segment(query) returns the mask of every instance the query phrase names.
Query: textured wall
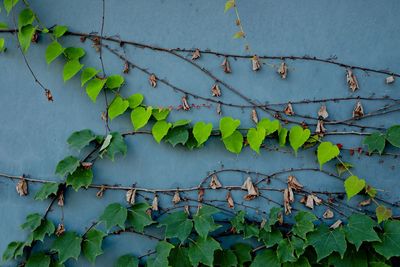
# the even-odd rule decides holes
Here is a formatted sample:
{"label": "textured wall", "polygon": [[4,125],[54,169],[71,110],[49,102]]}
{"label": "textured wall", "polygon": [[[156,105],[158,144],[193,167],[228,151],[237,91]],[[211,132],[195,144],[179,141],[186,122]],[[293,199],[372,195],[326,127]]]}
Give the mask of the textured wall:
{"label": "textured wall", "polygon": [[[325,58],[335,55],[345,63],[400,72],[398,64],[400,57],[400,25],[398,21],[399,1],[346,0],[272,1],[239,1],[240,15],[254,53],[270,55],[310,55]],[[77,79],[62,83],[62,60],[56,60],[50,67],[45,64],[44,52],[49,40],[45,39],[30,48],[27,56],[39,79],[52,90],[55,101],[48,103],[40,89],[33,81],[16,46],[15,39],[7,35],[8,51],[0,56],[0,172],[19,175],[24,173],[45,179],[58,180],[54,173],[56,163],[71,152],[65,141],[72,131],[89,128],[100,134],[104,134],[104,125],[99,116],[105,105],[102,96],[95,105],[89,100]],[[260,156],[247,148],[238,156],[227,152],[219,140],[208,141],[204,149],[193,151],[171,147],[166,144],[157,145],[150,136],[127,137],[128,154],[114,163],[104,160],[94,167],[95,183],[130,185],[134,183],[144,187],[180,187],[196,185],[209,171],[222,168],[240,168],[269,173],[291,167],[318,167],[313,149],[299,153],[296,159],[292,153],[262,151]],[[244,43],[240,40],[232,40],[232,34],[236,31],[233,12],[223,13],[224,1],[106,0],[105,23],[105,35],[117,35],[122,38],[172,48],[176,47],[210,49],[223,52],[243,54]],[[259,73],[251,72],[249,60],[231,60],[233,74],[225,75],[220,68],[221,58],[203,55],[198,63],[205,66],[253,99],[260,102],[283,102],[316,98],[342,97],[351,96],[346,84],[343,69],[336,66],[312,62],[288,61],[290,72],[287,80],[282,81],[274,70],[265,65]],[[167,79],[178,86],[207,97],[213,81],[185,62],[170,55],[126,46],[126,55],[136,63]],[[45,25],[64,24],[72,30],[84,32],[100,31],[101,15],[101,1],[87,0],[51,1],[32,1],[32,6]],[[13,240],[23,240],[27,234],[18,228],[28,213],[43,212],[48,203],[32,202],[32,195],[24,198],[18,197],[14,190],[15,182],[1,179],[0,187],[0,252]],[[392,201],[397,201],[398,166],[399,160],[392,157],[382,157],[350,156],[345,152],[344,160],[356,164],[355,172],[369,183],[385,191],[381,194]],[[102,200],[95,199],[95,191],[70,192],[66,195],[65,222],[68,229],[80,232],[100,215],[105,206],[112,201],[124,201],[122,192],[107,192]],[[147,104],[157,106],[179,105],[181,95],[160,84],[156,89],[149,87],[146,76],[133,69],[126,79],[125,92],[140,92],[145,95]],[[118,256],[130,252],[141,255],[155,244],[137,236],[126,234],[106,239],[104,246],[107,252],[98,258],[98,266],[111,266]],[[353,94],[361,96],[382,96],[388,94],[395,98],[400,97],[399,82],[389,86],[384,84],[384,76],[356,71],[361,89]],[[344,191],[342,182],[316,172],[295,174],[309,190]],[[215,106],[187,112],[175,111],[169,116],[172,121],[182,118],[210,121],[217,127],[219,119],[215,112]],[[327,104],[331,120],[350,117],[355,101]],[[400,121],[399,112],[373,119],[366,119],[361,122],[367,125],[388,127]],[[223,108],[223,115],[242,119],[242,126],[251,126],[250,110]],[[104,52],[106,73],[122,73],[123,63],[110,53]],[[362,140],[359,136],[329,137],[325,140],[342,143],[347,147],[359,147]],[[90,42],[82,44],[89,54],[82,60],[85,65],[100,67],[98,56],[91,47]],[[111,129],[125,131],[131,129],[129,115],[124,115],[111,122]],[[247,176],[236,174],[220,176],[224,184],[240,184]],[[295,106],[296,112],[315,116],[318,105]],[[244,104],[243,100],[222,88],[224,101]],[[273,204],[259,200],[251,204],[266,211]],[[76,37],[65,37],[63,44],[81,45]],[[67,266],[90,266],[84,258],[77,263],[69,261]],[[363,104],[367,113],[380,106],[371,102]],[[58,209],[49,216],[57,222],[61,216]],[[271,187],[282,188],[283,183],[278,180],[272,182]],[[267,196],[281,202],[281,195],[271,193]],[[11,21],[2,11],[0,21]],[[352,130],[341,126],[334,129],[341,131]],[[334,170],[333,162],[323,168]],[[31,192],[35,192],[39,186],[31,185]],[[321,214],[325,209],[321,207],[316,211]],[[205,103],[191,99],[191,103]],[[258,111],[261,117],[268,115]]]}

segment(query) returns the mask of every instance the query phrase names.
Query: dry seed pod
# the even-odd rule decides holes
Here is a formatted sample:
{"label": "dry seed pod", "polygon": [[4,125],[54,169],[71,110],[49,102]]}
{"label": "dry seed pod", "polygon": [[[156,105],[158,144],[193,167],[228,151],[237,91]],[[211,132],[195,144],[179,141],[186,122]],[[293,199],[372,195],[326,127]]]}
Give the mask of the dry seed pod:
{"label": "dry seed pod", "polygon": [[60,236],[65,232],[65,228],[63,223],[59,223],[61,224],[58,224],[55,234],[57,235],[55,236]]}
{"label": "dry seed pod", "polygon": [[210,185],[211,188],[213,189],[217,189],[222,187],[222,186],[216,174],[213,174],[211,178]]}
{"label": "dry seed pod", "polygon": [[234,207],[234,202],[232,197],[231,194],[230,189],[227,194],[226,198],[228,205],[229,208],[233,209]]}
{"label": "dry seed pod", "polygon": [[153,200],[152,203],[151,210],[156,211],[158,211],[158,197],[159,196],[155,195]]}
{"label": "dry seed pod", "polygon": [[21,178],[18,183],[17,182],[16,189],[17,193],[21,196],[25,196],[28,195],[28,185],[25,179],[23,178]]}
{"label": "dry seed pod", "polygon": [[291,116],[295,114],[291,103],[289,101],[286,107],[285,107],[283,111],[286,115]]}
{"label": "dry seed pod", "polygon": [[126,200],[130,205],[134,205],[135,204],[136,190],[137,189],[131,188],[133,189],[128,190],[126,194]]}
{"label": "dry seed pod", "polygon": [[214,84],[211,89],[212,95],[212,96],[216,97],[220,97],[221,95],[221,91],[218,85],[219,84]]}
{"label": "dry seed pod", "polygon": [[258,196],[258,191],[256,187],[254,185],[250,177],[248,177],[242,186],[242,190],[243,189],[247,190],[247,195],[243,198],[246,200],[251,200]]}
{"label": "dry seed pod", "polygon": [[334,217],[334,215],[333,210],[332,212],[329,208],[324,212],[323,217],[325,219],[330,219]]}
{"label": "dry seed pod", "polygon": [[292,206],[291,208],[290,202],[291,204],[290,197],[290,193],[288,188],[286,188],[283,193],[284,199],[284,207],[285,213],[286,215],[291,214]]}
{"label": "dry seed pod", "polygon": [[326,105],[322,105],[319,110],[318,112],[318,116],[323,118],[324,119],[328,118],[329,115],[327,111]]}
{"label": "dry seed pod", "polygon": [[53,102],[53,96],[50,90],[49,89],[45,89],[45,96],[46,96],[48,101]]}
{"label": "dry seed pod", "polygon": [[391,84],[395,82],[395,78],[392,74],[392,76],[385,77],[387,78],[385,80],[386,84]]}
{"label": "dry seed pod", "polygon": [[199,49],[197,49],[193,52],[192,56],[192,60],[195,60],[201,57],[201,54]]}
{"label": "dry seed pod", "polygon": [[323,136],[325,134],[326,130],[326,128],[324,126],[324,121],[322,120],[318,120],[318,121],[315,132],[316,133],[320,136]]}
{"label": "dry seed pod", "polygon": [[181,98],[182,104],[182,108],[186,111],[190,110],[190,107],[187,100],[186,96],[184,96]]}
{"label": "dry seed pod", "polygon": [[360,101],[357,101],[356,105],[353,111],[353,118],[359,118],[364,116],[364,112],[363,107]]}
{"label": "dry seed pod", "polygon": [[231,70],[230,64],[227,57],[225,57],[221,65],[223,69],[223,70],[225,73],[229,73],[233,72]]}
{"label": "dry seed pod", "polygon": [[352,91],[353,92],[360,88],[359,87],[358,82],[356,77],[353,73],[351,69],[347,69],[346,72],[346,77],[347,83],[349,87]]}
{"label": "dry seed pod", "polygon": [[251,114],[251,118],[256,125],[259,121],[256,109],[254,108],[253,107]]}
{"label": "dry seed pod", "polygon": [[153,74],[151,74],[148,79],[151,86],[154,88],[157,86],[157,77]]}
{"label": "dry seed pod", "polygon": [[252,69],[253,71],[257,71],[261,69],[261,64],[258,56],[256,55],[255,54],[252,58]]}
{"label": "dry seed pod", "polygon": [[106,189],[104,185],[102,185],[98,192],[97,191],[96,195],[98,198],[102,198]]}
{"label": "dry seed pod", "polygon": [[172,201],[174,205],[178,204],[181,200],[180,195],[178,189],[174,194]]}
{"label": "dry seed pod", "polygon": [[221,105],[222,104],[218,103],[216,108],[216,112],[218,115],[222,115],[222,110]]}
{"label": "dry seed pod", "polygon": [[338,220],[333,224],[329,227],[332,229],[335,229],[339,227],[342,223],[342,222],[340,219]]}
{"label": "dry seed pod", "polygon": [[287,66],[285,62],[282,62],[280,65],[279,70],[278,68],[278,73],[281,77],[282,79],[286,79],[288,71],[288,70]]}
{"label": "dry seed pod", "polygon": [[302,189],[303,187],[303,185],[299,183],[295,176],[291,175],[288,178],[287,182],[288,186],[296,191],[298,191]]}

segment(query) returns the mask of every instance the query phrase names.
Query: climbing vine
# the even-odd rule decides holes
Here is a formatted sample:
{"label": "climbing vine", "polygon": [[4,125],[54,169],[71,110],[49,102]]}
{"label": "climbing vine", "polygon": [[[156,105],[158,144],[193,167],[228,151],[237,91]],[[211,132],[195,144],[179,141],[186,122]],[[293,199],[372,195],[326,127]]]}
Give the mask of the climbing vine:
{"label": "climbing vine", "polygon": [[[82,159],[69,154],[56,165],[55,172],[63,181],[59,182],[0,173],[1,178],[17,180],[16,192],[22,196],[29,195],[29,183],[39,183],[43,185],[34,197],[35,201],[50,201],[46,212],[28,214],[21,228],[29,233],[25,241],[11,241],[3,255],[3,261],[17,259],[25,266],[63,266],[68,259],[77,259],[81,254],[93,264],[102,252],[102,241],[110,236],[131,233],[144,236],[157,242],[155,249],[145,255],[123,255],[116,261],[116,266],[188,266],[293,266],[329,265],[340,266],[380,266],[395,265],[400,255],[399,242],[400,222],[393,218],[391,206],[398,206],[381,198],[378,190],[352,172],[352,163],[342,161],[341,154],[348,149],[353,154],[355,149],[323,140],[325,135],[361,135],[368,155],[398,155],[384,150],[388,146],[400,149],[400,125],[394,125],[387,129],[357,124],[362,119],[398,111],[399,100],[388,97],[349,97],[345,98],[308,100],[294,102],[261,104],[249,98],[239,90],[197,63],[203,54],[225,57],[221,65],[224,73],[228,74],[233,72],[229,58],[250,59],[252,71],[257,72],[264,66],[262,60],[277,59],[282,61],[276,73],[285,80],[289,72],[285,60],[301,60],[332,64],[345,69],[346,83],[352,92],[360,89],[354,71],[359,70],[387,75],[385,82],[390,85],[400,75],[386,70],[378,70],[341,63],[332,58],[324,59],[307,56],[281,56],[233,55],[197,49],[170,49],[103,36],[104,18],[104,0],[101,34],[72,32],[64,24],[48,28],[43,25],[26,0],[20,4],[25,7],[17,16],[14,9],[19,0],[3,0],[4,8],[14,23],[14,28],[0,22],[0,32],[15,34],[25,63],[37,84],[41,87],[49,101],[54,101],[51,90],[40,82],[25,56],[31,44],[38,41],[39,35],[47,35],[51,40],[46,49],[44,57],[48,65],[58,59],[65,61],[62,74],[64,82],[80,77],[81,86],[94,104],[102,92],[107,103],[103,116],[107,134],[98,134],[89,129],[73,132],[67,141],[71,148],[83,154]],[[296,157],[300,149],[315,149],[318,167],[283,170],[279,173],[261,174],[262,179],[253,182],[251,171],[238,169],[213,171],[196,187],[158,189],[142,188],[138,185],[113,186],[97,183],[92,167],[100,160],[114,160],[128,153],[125,139],[137,135],[149,135],[158,143],[163,142],[192,149],[201,149],[212,138],[219,140],[227,151],[238,154],[248,147],[259,154],[264,149],[284,150]],[[205,101],[216,105],[217,114],[221,116],[217,127],[210,122],[185,120],[169,121],[169,115],[174,108],[148,105],[141,93],[125,95],[125,78],[119,74],[105,75],[102,50],[108,51],[124,62],[123,73],[128,74],[131,67],[137,69],[148,77],[149,86],[156,88],[160,82],[180,95],[181,103],[176,109],[186,111],[192,109],[191,98]],[[179,87],[129,59],[109,43],[134,46],[170,54],[198,69],[211,80],[210,97],[204,97]],[[53,206],[63,207],[65,192],[71,190],[96,189],[100,199],[107,190],[124,191],[126,204],[118,203],[109,204],[95,222],[86,228],[82,234],[67,229],[62,220],[56,224],[47,217]],[[314,171],[343,181],[343,192],[318,192],[308,190],[294,174],[300,171]],[[375,214],[345,206],[355,214],[347,217],[347,224],[339,220],[328,226],[321,222],[334,217],[334,212],[344,215],[337,207],[332,199],[332,194],[339,198],[346,196],[348,200],[357,195],[364,196],[360,206],[375,205]],[[64,47],[62,40],[66,35],[80,37],[81,42],[91,41],[100,58],[102,70],[80,63],[86,52],[82,47]],[[245,201],[261,198],[279,205],[253,219],[242,210],[235,212],[235,207],[252,208],[235,200],[234,192],[244,194]],[[357,101],[350,118],[340,121],[328,120],[329,114],[324,102]],[[222,106],[252,110],[249,115],[255,127],[241,128],[241,120],[222,115]],[[226,171],[249,174],[244,184],[224,185],[217,175]],[[109,120],[120,119],[124,113],[130,113],[132,128],[125,132],[110,131]],[[295,113],[295,106],[309,103],[322,103],[316,117]],[[322,219],[308,211],[297,210],[293,205],[296,195],[301,197],[300,203],[311,210],[317,205],[327,206]],[[233,38],[246,38],[235,0],[228,0],[225,5],[225,12],[234,9],[239,30]],[[366,114],[361,101],[384,101],[392,103]],[[219,100],[224,89],[240,97],[246,104],[229,103]],[[334,125],[345,125],[363,130],[347,132],[330,131],[325,128]],[[208,200],[204,197],[211,190],[225,191],[224,198]],[[279,174],[287,174],[287,179],[281,181],[283,187],[269,187],[271,181]],[[270,191],[280,192],[283,201],[275,201],[262,193]],[[221,244],[226,236],[238,237],[232,246],[224,248]],[[171,207],[159,207],[160,197],[171,198]],[[337,173],[331,173],[323,169],[325,164],[336,164]],[[293,224],[285,223],[284,216],[296,211]],[[153,235],[147,230],[155,227],[164,229],[160,235]],[[0,52],[6,52],[6,38],[0,38]],[[37,243],[54,240],[48,248],[38,248]],[[191,59],[182,56],[181,52],[191,52]],[[269,114],[269,118],[258,115],[259,111]],[[246,39],[246,51],[251,50]],[[196,198],[189,193],[198,193]],[[369,128],[374,132],[364,132]],[[110,95],[114,98],[108,103]],[[316,131],[309,130],[312,125]]]}

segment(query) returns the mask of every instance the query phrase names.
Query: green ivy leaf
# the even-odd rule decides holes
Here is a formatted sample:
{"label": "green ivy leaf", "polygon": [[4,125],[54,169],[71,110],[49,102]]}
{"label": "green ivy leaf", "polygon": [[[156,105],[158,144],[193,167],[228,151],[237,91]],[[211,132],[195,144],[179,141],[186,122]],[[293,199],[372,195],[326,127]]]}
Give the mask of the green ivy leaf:
{"label": "green ivy leaf", "polygon": [[70,146],[70,147],[78,150],[78,151],[90,144],[91,141],[95,140],[96,137],[93,132],[89,129],[83,129],[85,130],[77,131],[71,134],[67,140],[67,142]]}
{"label": "green ivy leaf", "polygon": [[345,255],[342,258],[336,253],[333,254],[328,258],[329,266],[340,267],[347,267],[351,266],[358,267],[368,267],[369,265],[367,259],[367,255],[364,250],[358,251],[358,252],[353,248],[355,247],[350,245],[346,251]]}
{"label": "green ivy leaf", "polygon": [[378,223],[380,223],[389,219],[392,217],[392,210],[382,205],[381,205],[376,208],[376,213],[378,221]]}
{"label": "green ivy leaf", "polygon": [[64,53],[68,61],[77,60],[78,60],[86,55],[85,50],[79,47],[69,47],[64,50]]}
{"label": "green ivy leaf", "polygon": [[322,169],[322,167],[324,164],[338,156],[340,152],[338,147],[330,142],[322,142],[318,147],[317,151],[317,155],[318,161],[320,165],[320,169]]}
{"label": "green ivy leaf", "polygon": [[357,251],[361,247],[362,242],[366,241],[370,242],[375,241],[381,241],[374,229],[375,226],[377,226],[376,222],[366,215],[362,214],[352,214],[348,219],[348,224],[344,227],[346,237],[349,242],[355,245]]}
{"label": "green ivy leaf", "polygon": [[368,149],[368,152],[371,153],[375,151],[379,152],[381,155],[385,147],[385,136],[382,134],[378,132],[376,132],[364,138],[363,143],[363,144],[367,145]]}
{"label": "green ivy leaf", "polygon": [[348,199],[350,199],[354,196],[356,195],[364,189],[366,185],[366,183],[364,179],[360,179],[356,176],[352,175],[345,180],[344,185],[345,189]]}
{"label": "green ivy leaf", "polygon": [[304,253],[307,245],[305,241],[301,238],[296,236],[291,236],[290,241],[290,242],[294,248],[295,252],[295,254],[299,257]]}
{"label": "green ivy leaf", "polygon": [[119,226],[123,229],[125,229],[125,222],[127,218],[127,210],[125,207],[118,203],[112,203],[107,206],[103,213],[100,217],[100,220],[105,222],[105,224],[107,231],[111,229],[111,228],[115,226]]}
{"label": "green ivy leaf", "polygon": [[146,266],[151,267],[168,266],[168,257],[170,253],[170,252],[174,247],[173,245],[165,241],[161,241],[157,244],[156,249],[156,257],[151,258],[147,260],[147,262]]}
{"label": "green ivy leaf", "polygon": [[235,230],[237,233],[241,233],[244,231],[245,221],[245,212],[242,210],[241,210],[236,213],[236,214],[230,221],[230,222],[232,226]]}
{"label": "green ivy leaf", "polygon": [[182,119],[180,120],[179,120],[173,123],[172,128],[183,126],[188,125],[191,121],[192,120]]}
{"label": "green ivy leaf", "polygon": [[380,236],[382,242],[377,242],[373,243],[373,246],[376,252],[383,256],[387,259],[390,259],[391,257],[400,256],[400,221],[392,220],[384,223],[383,227],[384,231]]}
{"label": "green ivy leaf", "polygon": [[267,267],[265,266],[272,267],[281,267],[281,264],[278,259],[277,255],[274,251],[270,250],[263,250],[263,251],[257,254],[257,255],[251,264],[250,267]]}
{"label": "green ivy leaf", "polygon": [[27,230],[33,231],[39,227],[41,223],[42,219],[42,217],[41,215],[37,213],[32,213],[34,214],[30,214],[27,216],[25,221],[21,226],[22,229]]}
{"label": "green ivy leaf", "polygon": [[166,120],[160,120],[162,121],[158,121],[153,125],[152,130],[152,134],[157,143],[161,143],[160,142],[164,136],[165,137],[167,134],[172,125],[171,123],[164,121]]}
{"label": "green ivy leaf", "polygon": [[296,262],[288,262],[283,264],[283,267],[311,267],[311,265],[306,257],[302,256],[304,257],[300,257]]}
{"label": "green ivy leaf", "polygon": [[349,163],[344,162],[340,162],[336,164],[336,168],[339,176],[345,172],[346,172],[350,169],[353,168],[353,165]]}
{"label": "green ivy leaf", "polygon": [[108,147],[107,148],[107,155],[113,162],[115,158],[115,155],[119,153],[125,156],[127,152],[127,146],[124,141],[124,139],[120,133],[118,132],[112,132],[111,134],[112,138],[110,143]]}
{"label": "green ivy leaf", "polygon": [[90,184],[92,183],[93,177],[93,173],[91,169],[87,169],[83,167],[78,167],[73,173],[68,175],[66,180],[66,184],[73,187],[75,191],[79,191],[79,188],[83,187],[87,189]]}
{"label": "green ivy leaf", "polygon": [[[99,73],[100,71],[92,67],[88,67],[83,70],[81,74],[81,85],[82,87],[89,81]],[[104,81],[102,88],[104,85],[105,81],[106,80],[102,80],[100,81]]]}
{"label": "green ivy leaf", "polygon": [[[282,209],[277,207],[272,207],[270,210],[268,224],[265,224],[271,226],[272,226],[276,224],[276,223],[280,221],[280,219],[283,215],[282,214]],[[264,228],[265,230],[265,227]]]}
{"label": "green ivy leaf", "polygon": [[265,129],[261,127],[257,127],[257,129],[253,128],[249,129],[247,135],[247,140],[251,148],[258,153],[259,153],[259,149],[264,140],[266,135],[266,131]]}
{"label": "green ivy leaf", "polygon": [[225,5],[224,12],[226,12],[235,6],[235,1],[233,0],[230,0],[226,1]]}
{"label": "green ivy leaf", "polygon": [[0,29],[8,29],[8,25],[6,23],[2,22],[0,22]]}
{"label": "green ivy leaf", "polygon": [[245,223],[244,228],[243,238],[246,239],[254,237],[257,238],[259,237],[259,229],[258,225],[252,224],[246,224]]}
{"label": "green ivy leaf", "polygon": [[160,220],[159,224],[160,226],[158,227],[165,226],[165,237],[168,238],[177,238],[183,243],[191,233],[193,226],[193,222],[189,219],[187,214],[183,211],[180,211],[169,214]]}
{"label": "green ivy leaf", "polygon": [[150,208],[147,203],[137,203],[129,210],[128,215],[128,221],[135,231],[142,233],[143,233],[145,227],[152,224],[154,222],[151,217],[146,211]]}
{"label": "green ivy leaf", "polygon": [[36,200],[43,200],[47,199],[50,195],[56,195],[57,192],[59,187],[59,183],[45,183],[35,195],[34,198]]}
{"label": "green ivy leaf", "polygon": [[293,244],[287,239],[282,239],[279,243],[276,251],[278,258],[281,263],[290,262],[295,262],[297,259],[294,254],[295,249],[294,248]]}
{"label": "green ivy leaf", "polygon": [[135,130],[138,130],[146,125],[152,114],[152,107],[147,107],[146,109],[143,107],[136,107],[131,113],[131,120]]}
{"label": "green ivy leaf", "polygon": [[31,43],[31,41],[35,32],[36,32],[36,27],[35,27],[30,24],[31,25],[27,25],[21,28],[18,33],[18,39],[22,50],[25,54],[28,49]]}
{"label": "green ivy leaf", "polygon": [[293,227],[292,230],[293,234],[294,234],[304,239],[306,238],[307,233],[312,232],[314,229],[314,224],[313,222],[317,220],[317,218],[313,213],[306,211],[300,211],[296,214],[295,218],[296,222]]}
{"label": "green ivy leaf", "polygon": [[277,244],[283,239],[282,234],[279,230],[275,229],[270,230],[272,231],[267,231],[263,229],[262,229],[259,234],[260,238],[263,242],[267,248],[271,247]]}
{"label": "green ivy leaf", "polygon": [[111,120],[123,114],[129,106],[129,101],[125,100],[119,96],[116,96],[110,105],[108,109],[108,114]]}
{"label": "green ivy leaf", "polygon": [[90,263],[94,264],[95,262],[96,257],[102,254],[103,254],[102,246],[103,238],[107,235],[104,233],[96,229],[92,229],[87,232],[85,237],[82,243],[82,250],[83,254]]}
{"label": "green ivy leaf", "polygon": [[222,140],[227,150],[233,153],[239,154],[241,152],[243,145],[243,138],[242,134],[238,131],[236,131],[228,137]]}
{"label": "green ivy leaf", "polygon": [[90,99],[95,103],[98,95],[103,88],[105,84],[106,80],[104,79],[94,78],[87,83],[86,92]]}
{"label": "green ivy leaf", "polygon": [[41,252],[40,253],[36,253],[31,255],[25,265],[25,267],[49,267],[51,262],[51,257]]}
{"label": "green ivy leaf", "polygon": [[313,246],[317,254],[317,260],[318,262],[322,259],[330,255],[335,251],[339,253],[343,259],[343,257],[347,247],[344,233],[341,228],[337,228],[333,230],[329,229],[325,224],[321,224],[316,230],[308,234],[307,237],[309,245]]}
{"label": "green ivy leaf", "polygon": [[246,34],[242,31],[239,31],[237,32],[233,35],[234,40],[235,39],[243,38],[245,35]]}
{"label": "green ivy leaf", "polygon": [[281,130],[279,132],[279,144],[282,148],[283,147],[285,146],[288,132],[289,131],[285,128],[281,128]]}
{"label": "green ivy leaf", "polygon": [[165,136],[165,141],[170,143],[171,145],[175,147],[178,143],[179,144],[185,145],[189,138],[189,134],[188,130],[184,127],[178,127],[170,129],[166,137]]}
{"label": "green ivy leaf", "polygon": [[296,156],[299,148],[307,141],[310,136],[310,130],[308,129],[304,129],[300,126],[296,125],[291,128],[289,134],[289,141],[291,146],[295,152]]}
{"label": "green ivy leaf", "polygon": [[322,138],[317,134],[310,136],[307,141],[303,144],[303,149],[308,149],[315,146]]}
{"label": "green ivy leaf", "polygon": [[137,107],[143,102],[144,98],[144,96],[142,94],[138,93],[134,94],[133,94],[127,98],[127,99],[129,103],[129,107],[132,109],[136,108]]}
{"label": "green ivy leaf", "polygon": [[124,78],[120,75],[112,75],[107,78],[107,80],[106,85],[108,89],[116,89],[120,87],[121,87],[124,82]]}
{"label": "green ivy leaf", "polygon": [[5,8],[7,12],[8,15],[12,9],[19,1],[20,0],[4,0],[4,2],[3,3]]}
{"label": "green ivy leaf", "polygon": [[45,219],[46,220],[42,220],[40,226],[35,229],[31,234],[29,238],[32,241],[43,241],[46,235],[49,236],[50,236],[54,233],[55,229],[55,227],[53,223],[49,220]]}
{"label": "green ivy leaf", "polygon": [[222,137],[222,139],[224,139],[232,135],[240,125],[240,120],[234,119],[230,117],[225,117],[221,119],[219,125]]}
{"label": "green ivy leaf", "polygon": [[81,246],[82,238],[75,233],[73,232],[65,232],[64,234],[58,237],[57,238],[54,242],[52,246],[52,251],[58,252],[58,258],[60,262],[60,263],[64,263],[66,261],[71,258],[73,258],[77,260],[80,254],[81,250]]}
{"label": "green ivy leaf", "polygon": [[80,63],[78,59],[74,59],[69,61],[64,65],[63,72],[63,76],[64,82],[68,81],[69,80],[73,77],[81,70],[84,65]]}
{"label": "green ivy leaf", "polygon": [[24,26],[32,24],[35,18],[35,16],[32,10],[28,8],[25,9],[24,9],[19,13],[18,22],[18,28],[20,29]]}
{"label": "green ivy leaf", "polygon": [[64,48],[56,41],[53,41],[47,48],[45,54],[45,56],[47,64],[49,64],[53,61],[64,52]]}
{"label": "green ivy leaf", "polygon": [[197,142],[197,146],[199,146],[206,142],[211,134],[213,126],[211,123],[206,124],[206,123],[200,121],[195,124],[193,128],[193,134]]}
{"label": "green ivy leaf", "polygon": [[400,148],[400,125],[393,125],[395,126],[391,126],[387,131],[386,136],[387,141],[394,146],[398,148]]}
{"label": "green ivy leaf", "polygon": [[198,266],[199,263],[202,263],[207,266],[213,266],[214,256],[214,252],[217,250],[221,250],[220,244],[215,240],[211,237],[206,237],[208,238],[198,238],[195,242],[190,245],[189,250],[189,257],[190,261],[192,264],[192,266]]}
{"label": "green ivy leaf", "polygon": [[189,259],[188,252],[188,248],[184,247],[179,247],[177,246],[171,250],[168,258],[169,262],[169,266],[180,267],[190,267],[192,266]]}
{"label": "green ivy leaf", "polygon": [[264,118],[257,124],[257,128],[264,128],[266,132],[266,135],[269,135],[279,131],[279,130],[281,127],[279,121],[277,120],[270,121],[269,119],[265,118]]}
{"label": "green ivy leaf", "polygon": [[215,223],[212,215],[218,213],[219,211],[218,209],[211,206],[205,205],[203,205],[198,211],[196,215],[193,217],[195,230],[199,235],[199,236],[203,238],[207,237],[208,233],[213,231],[219,228],[221,226],[216,224]]}
{"label": "green ivy leaf", "polygon": [[215,251],[214,259],[214,266],[227,267],[236,267],[238,263],[236,256],[232,251],[228,249],[223,249],[225,250],[219,250]]}
{"label": "green ivy leaf", "polygon": [[[6,50],[5,45],[5,39],[4,38],[0,38],[0,53],[5,51]],[[1,26],[0,28],[1,30]]]}
{"label": "green ivy leaf", "polygon": [[156,108],[158,109],[153,109],[152,112],[153,117],[158,121],[163,120],[165,120],[168,116],[170,112],[171,111],[167,108]]}
{"label": "green ivy leaf", "polygon": [[117,261],[115,267],[138,267],[139,265],[139,260],[135,257],[132,255],[127,254],[127,255],[120,256]]}
{"label": "green ivy leaf", "polygon": [[245,263],[250,262],[252,259],[251,253],[252,251],[252,247],[248,244],[241,243],[237,243],[231,247],[232,250],[235,254],[238,261],[239,266],[243,266],[244,264]]}
{"label": "green ivy leaf", "polygon": [[23,255],[23,251],[25,247],[25,242],[14,241],[10,243],[9,243],[5,251],[4,252],[2,257],[3,261],[8,261],[16,258]]}
{"label": "green ivy leaf", "polygon": [[80,164],[79,159],[73,156],[68,156],[62,160],[57,164],[55,174],[57,174],[62,177],[63,177],[68,174],[72,173],[78,168]]}
{"label": "green ivy leaf", "polygon": [[61,37],[67,32],[68,28],[66,26],[60,25],[56,25],[53,30],[53,34],[55,38],[59,38]]}

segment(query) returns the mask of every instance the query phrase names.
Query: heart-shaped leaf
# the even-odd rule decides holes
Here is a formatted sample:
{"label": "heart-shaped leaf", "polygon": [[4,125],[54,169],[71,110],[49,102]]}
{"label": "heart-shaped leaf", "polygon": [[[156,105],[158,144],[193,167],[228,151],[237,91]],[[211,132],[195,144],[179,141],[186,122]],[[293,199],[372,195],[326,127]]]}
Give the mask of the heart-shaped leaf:
{"label": "heart-shaped leaf", "polygon": [[147,109],[146,109],[143,107],[136,107],[131,113],[131,120],[135,130],[137,130],[145,126],[150,118],[152,114],[152,107],[147,107]]}
{"label": "heart-shaped leaf", "polygon": [[367,145],[368,149],[368,152],[371,153],[375,151],[379,152],[381,155],[385,147],[385,136],[377,131],[369,136],[365,137],[364,141],[363,139],[363,144]]}
{"label": "heart-shaped leaf", "polygon": [[279,130],[281,126],[280,125],[279,121],[277,120],[270,121],[269,119],[265,118],[264,118],[256,125],[259,127],[261,127],[265,129],[266,133],[266,135],[269,135]]}
{"label": "heart-shaped leaf", "polygon": [[323,164],[324,164],[329,161],[338,156],[340,152],[338,147],[330,142],[322,142],[318,147],[317,151],[317,155],[318,161],[320,165],[320,169],[322,169]]}
{"label": "heart-shaped leaf", "polygon": [[364,179],[361,179],[356,176],[352,175],[346,179],[344,183],[345,189],[348,199],[350,199],[354,196],[356,195],[364,189],[366,185],[366,183]]}
{"label": "heart-shaped leaf", "polygon": [[240,124],[240,120],[236,120],[230,117],[225,117],[220,120],[220,130],[222,135],[222,139],[224,139],[232,135],[238,127]]}
{"label": "heart-shaped leaf", "polygon": [[297,154],[297,150],[307,141],[311,134],[309,129],[304,129],[300,126],[296,125],[291,128],[289,134],[289,139],[291,147],[294,149],[295,153],[296,154]]}
{"label": "heart-shaped leaf", "polygon": [[122,98],[123,97],[117,96],[116,96],[110,105],[108,109],[108,114],[111,120],[112,120],[120,115],[124,113],[129,106],[129,101]]}
{"label": "heart-shaped leaf", "polygon": [[378,221],[378,223],[382,223],[380,222],[385,221],[392,217],[392,210],[384,206],[381,205],[376,208],[376,213]]}
{"label": "heart-shaped leaf", "polygon": [[235,131],[233,134],[223,140],[225,146],[227,150],[233,153],[239,154],[241,152],[243,145],[243,138],[242,134],[238,131]]}
{"label": "heart-shaped leaf", "polygon": [[266,130],[262,127],[257,127],[257,129],[253,128],[249,129],[248,133],[247,134],[247,140],[251,148],[258,153],[259,153],[259,149],[261,145],[265,138],[266,134]]}
{"label": "heart-shaped leaf", "polygon": [[166,136],[168,132],[172,125],[172,124],[167,122],[164,120],[160,121],[158,121],[153,125],[152,132],[153,136],[157,143],[161,143],[160,142],[164,136]]}
{"label": "heart-shaped leaf", "polygon": [[207,141],[212,131],[213,125],[210,123],[207,124],[203,122],[198,122],[194,125],[193,130],[193,134],[198,144],[196,145],[199,146],[203,144],[203,143]]}
{"label": "heart-shaped leaf", "polygon": [[386,138],[389,142],[390,143],[394,146],[400,148],[400,125],[394,125],[388,129],[386,134]]}

